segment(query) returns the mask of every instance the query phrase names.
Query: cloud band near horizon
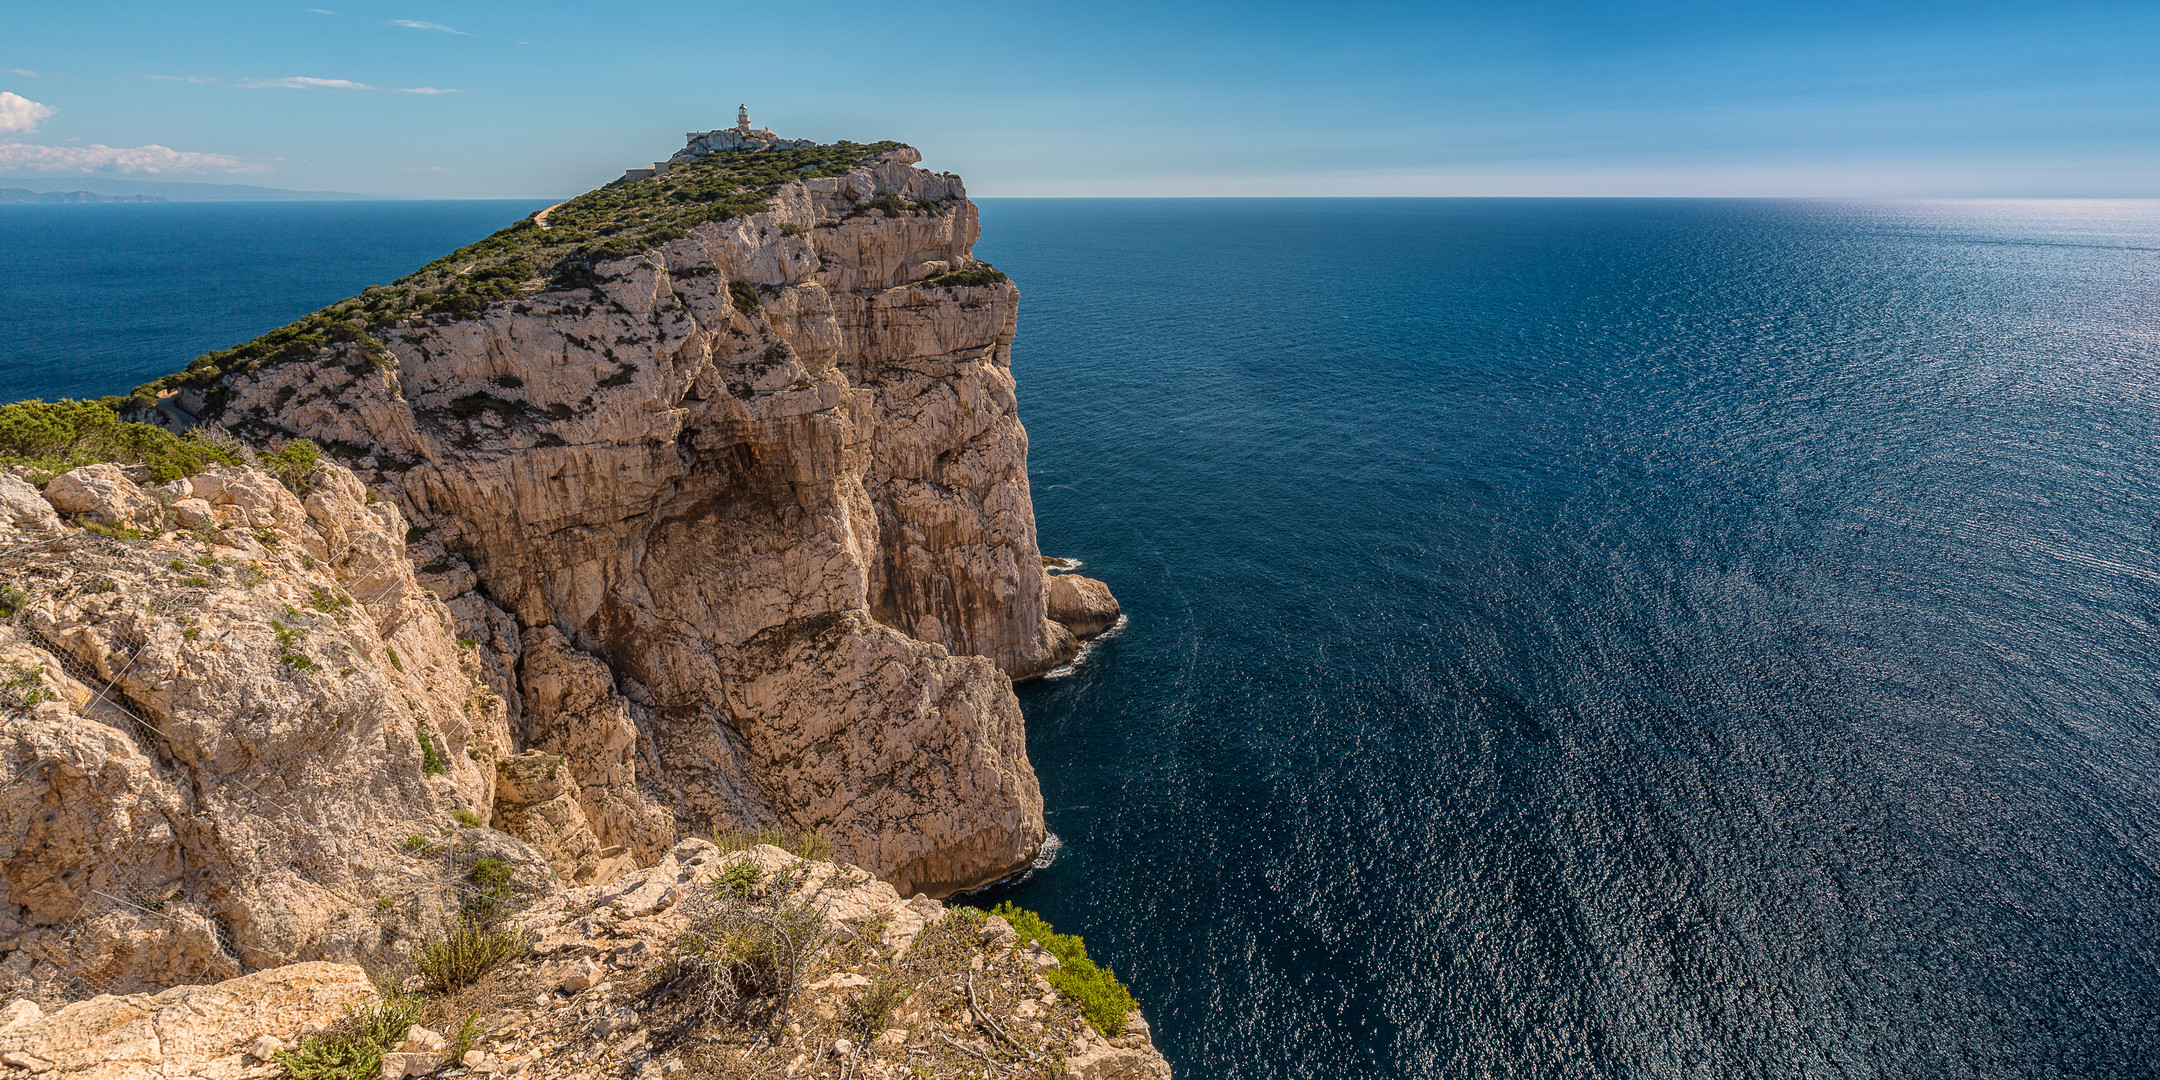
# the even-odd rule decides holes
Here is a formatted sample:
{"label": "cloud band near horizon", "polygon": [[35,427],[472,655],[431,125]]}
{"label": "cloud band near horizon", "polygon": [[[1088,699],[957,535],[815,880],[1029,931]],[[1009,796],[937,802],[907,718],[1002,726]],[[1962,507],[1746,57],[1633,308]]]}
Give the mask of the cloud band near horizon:
{"label": "cloud band near horizon", "polygon": [[86,146],[48,146],[20,143],[0,143],[0,172],[158,174],[245,173],[262,171],[262,167],[228,155],[178,151],[157,144],[128,148],[93,144]]}

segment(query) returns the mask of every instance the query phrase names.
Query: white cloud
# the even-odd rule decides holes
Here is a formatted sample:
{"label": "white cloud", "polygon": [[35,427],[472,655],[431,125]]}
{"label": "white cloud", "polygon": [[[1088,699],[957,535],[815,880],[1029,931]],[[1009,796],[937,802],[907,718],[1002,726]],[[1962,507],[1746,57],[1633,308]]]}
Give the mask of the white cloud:
{"label": "white cloud", "polygon": [[251,172],[260,169],[231,156],[177,151],[156,144],[132,148],[118,148],[95,144],[79,147],[60,147],[0,142],[0,171],[56,173],[98,172],[160,174],[164,173]]}
{"label": "white cloud", "polygon": [[11,92],[0,92],[0,132],[33,132],[43,120],[55,114],[58,109],[33,101]]}
{"label": "white cloud", "polygon": [[397,93],[436,95],[458,93],[460,90],[431,87],[393,88],[378,87],[351,80],[295,76],[265,79],[252,79],[241,81],[239,85],[250,88],[317,89],[336,89],[366,91],[386,90]]}
{"label": "white cloud", "polygon": [[438,31],[460,36],[475,36],[469,33],[436,23],[411,20],[391,20],[390,25],[414,29]]}
{"label": "white cloud", "polygon": [[315,8],[309,8],[308,12],[329,16],[334,16],[338,14],[337,12],[325,9]]}
{"label": "white cloud", "polygon": [[349,80],[297,76],[266,79],[256,79],[244,80],[240,85],[251,88],[328,89],[375,90],[369,85]]}
{"label": "white cloud", "polygon": [[218,78],[209,76],[193,75],[174,76],[153,74],[145,77],[152,81],[165,81],[195,83],[199,84],[219,82]]}
{"label": "white cloud", "polygon": [[7,73],[24,77],[35,78],[40,77],[39,73],[33,70],[23,69],[3,69]]}

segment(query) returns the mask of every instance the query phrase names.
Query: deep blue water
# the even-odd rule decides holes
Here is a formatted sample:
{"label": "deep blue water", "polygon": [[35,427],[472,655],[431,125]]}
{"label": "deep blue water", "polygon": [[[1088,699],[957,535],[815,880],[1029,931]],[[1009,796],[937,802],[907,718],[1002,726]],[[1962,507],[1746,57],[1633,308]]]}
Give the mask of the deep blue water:
{"label": "deep blue water", "polygon": [[1024,288],[1016,361],[1042,544],[1112,583],[1132,622],[1071,678],[1021,688],[1059,860],[1009,896],[1086,935],[1093,952],[1127,977],[1184,1077],[2104,1077],[2160,1074],[2160,557],[2160,204],[1466,201],[987,202],[982,253]]}
{"label": "deep blue water", "polygon": [[123,393],[144,381],[175,370],[200,353],[238,344],[372,284],[384,284],[549,204],[545,201],[482,201],[0,205],[0,401]]}
{"label": "deep blue water", "polygon": [[[1128,979],[1182,1077],[2150,1077],[2160,1052],[2160,345],[2160,204],[1681,201],[989,201],[979,252],[1013,274],[1025,293],[1016,359],[1043,545],[1113,584],[1132,623],[1068,677],[1021,687],[1059,859],[1005,895],[1042,910]],[[419,263],[532,209],[357,204],[316,208],[304,242],[271,205],[124,219],[137,206],[0,210],[0,353],[8,396],[118,390]],[[43,213],[41,248],[24,248],[21,210]],[[114,295],[159,314],[115,319]]]}

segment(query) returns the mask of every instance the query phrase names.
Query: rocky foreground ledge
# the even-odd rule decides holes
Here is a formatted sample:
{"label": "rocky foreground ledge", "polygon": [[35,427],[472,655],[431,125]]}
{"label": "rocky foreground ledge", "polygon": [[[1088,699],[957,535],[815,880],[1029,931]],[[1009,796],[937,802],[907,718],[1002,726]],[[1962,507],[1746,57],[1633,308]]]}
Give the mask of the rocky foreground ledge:
{"label": "rocky foreground ledge", "polygon": [[[0,1063],[17,1074],[63,1080],[205,1080],[330,1075],[364,1061],[382,1078],[431,1075],[549,1078],[753,1076],[815,1077],[1070,1077],[1079,1080],[1167,1080],[1171,1075],[1138,1012],[1104,1019],[1095,1004],[1058,991],[1066,963],[999,916],[900,895],[856,868],[805,859],[768,844],[723,854],[709,842],[691,839],[673,847],[659,863],[607,885],[570,890],[515,917],[505,930],[529,950],[425,1001],[394,987],[387,999],[357,966],[315,962],[278,967],[213,985],[77,1002],[48,1015],[26,1001],[0,1012]],[[744,930],[782,924],[793,938]],[[412,977],[412,992],[431,990],[426,977]]]}

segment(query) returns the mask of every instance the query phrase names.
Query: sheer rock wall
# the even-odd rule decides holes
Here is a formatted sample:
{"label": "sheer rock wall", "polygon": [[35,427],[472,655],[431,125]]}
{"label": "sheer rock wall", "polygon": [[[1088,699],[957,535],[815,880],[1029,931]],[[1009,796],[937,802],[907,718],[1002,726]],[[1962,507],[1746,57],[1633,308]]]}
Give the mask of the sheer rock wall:
{"label": "sheer rock wall", "polygon": [[[842,177],[785,184],[767,212],[704,225],[646,255],[595,265],[590,285],[497,304],[476,319],[379,331],[393,364],[351,352],[263,369],[232,381],[222,423],[303,435],[334,449],[411,517],[421,570],[479,645],[481,667],[514,716],[515,747],[560,755],[575,776],[579,808],[603,847],[649,860],[673,838],[711,827],[772,825],[823,830],[840,859],[862,865],[907,893],[971,888],[1028,865],[1044,837],[1040,798],[1009,679],[1045,672],[1076,651],[1073,634],[1048,617],[1010,362],[1018,295],[1010,283],[954,284],[934,280],[969,266],[979,220],[957,177],[911,168],[919,155],[902,149]],[[884,195],[915,209],[870,209]]]}

